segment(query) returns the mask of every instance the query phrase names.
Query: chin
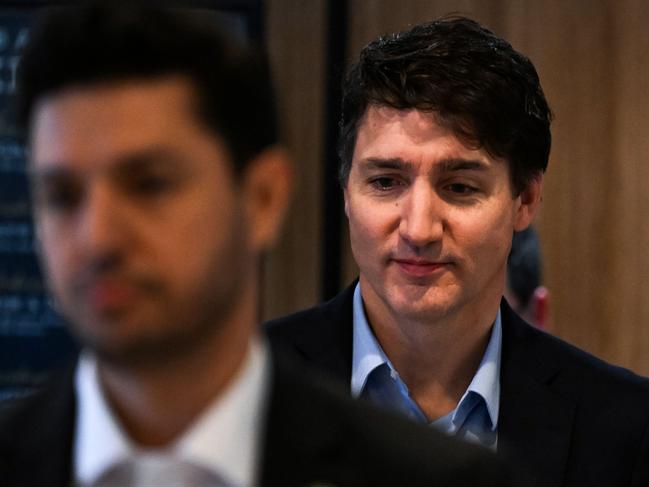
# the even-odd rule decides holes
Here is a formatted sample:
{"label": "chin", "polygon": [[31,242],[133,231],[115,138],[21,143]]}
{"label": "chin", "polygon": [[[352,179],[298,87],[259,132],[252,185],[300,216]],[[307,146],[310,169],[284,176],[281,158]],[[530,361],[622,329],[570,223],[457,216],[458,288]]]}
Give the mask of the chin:
{"label": "chin", "polygon": [[450,310],[446,307],[440,306],[427,306],[415,307],[411,306],[400,311],[399,315],[411,321],[428,322],[432,325],[436,322],[444,318],[450,314]]}
{"label": "chin", "polygon": [[171,363],[176,356],[180,354],[184,347],[172,347],[166,340],[155,337],[114,336],[109,337],[86,336],[82,338],[84,346],[91,351],[104,363],[119,367],[139,367],[152,365],[156,366],[162,363]]}
{"label": "chin", "polygon": [[424,286],[405,284],[393,285],[388,293],[395,304],[399,303],[405,307],[411,307],[414,309],[439,309],[451,306],[456,302],[458,297],[455,289],[446,286],[430,285]]}
{"label": "chin", "polygon": [[392,306],[397,316],[401,316],[409,320],[424,321],[429,321],[433,322],[449,315],[455,307],[451,300],[433,299],[415,299],[411,296],[403,296],[392,301]]}

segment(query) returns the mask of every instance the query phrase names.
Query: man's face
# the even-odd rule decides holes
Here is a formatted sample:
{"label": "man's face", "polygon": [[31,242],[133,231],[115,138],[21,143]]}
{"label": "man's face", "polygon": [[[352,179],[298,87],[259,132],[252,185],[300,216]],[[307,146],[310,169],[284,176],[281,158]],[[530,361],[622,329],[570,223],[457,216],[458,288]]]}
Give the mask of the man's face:
{"label": "man's face", "polygon": [[254,259],[243,202],[246,190],[235,179],[225,144],[201,124],[194,112],[192,84],[179,76],[150,81],[132,81],[75,88],[45,98],[35,109],[31,135],[31,166],[36,218],[43,260],[54,297],[84,343],[107,357],[122,358],[164,354],[204,339],[206,331],[213,330],[218,322],[227,320],[253,270]]}
{"label": "man's face", "polygon": [[349,220],[352,251],[359,268],[364,302],[370,317],[388,313],[397,319],[434,321],[455,315],[477,318],[498,304],[503,291],[506,263],[514,230],[520,230],[531,222],[538,204],[541,183],[540,178],[516,198],[513,194],[506,162],[490,157],[486,151],[468,148],[452,133],[435,122],[433,115],[415,110],[397,110],[385,107],[370,106],[359,127],[349,178],[344,192],[346,213]]}

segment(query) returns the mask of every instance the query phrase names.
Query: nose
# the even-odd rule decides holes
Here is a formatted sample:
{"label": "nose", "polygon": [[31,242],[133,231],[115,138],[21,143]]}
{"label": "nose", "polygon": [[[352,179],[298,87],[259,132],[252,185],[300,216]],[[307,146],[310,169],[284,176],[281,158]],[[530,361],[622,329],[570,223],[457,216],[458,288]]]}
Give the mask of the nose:
{"label": "nose", "polygon": [[92,261],[102,261],[108,259],[112,259],[120,253],[124,243],[124,221],[120,214],[124,212],[120,211],[119,197],[106,185],[98,183],[88,188],[80,208],[76,228],[76,236],[79,249],[88,258]]}
{"label": "nose", "polygon": [[415,250],[421,250],[441,240],[444,228],[443,203],[429,183],[423,180],[414,182],[401,206],[399,232],[402,240]]}

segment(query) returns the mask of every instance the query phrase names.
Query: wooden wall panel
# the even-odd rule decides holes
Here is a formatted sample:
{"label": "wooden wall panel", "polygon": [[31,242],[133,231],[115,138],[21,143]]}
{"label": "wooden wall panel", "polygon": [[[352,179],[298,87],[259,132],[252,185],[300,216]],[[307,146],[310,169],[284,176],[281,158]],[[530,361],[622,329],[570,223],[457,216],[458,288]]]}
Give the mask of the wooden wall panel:
{"label": "wooden wall panel", "polygon": [[602,279],[602,293],[611,293],[611,315],[608,324],[608,335],[615,346],[610,352],[623,358],[622,362],[645,374],[649,374],[649,154],[649,28],[649,3],[641,0],[625,0],[615,4],[613,31],[615,36],[615,55],[610,60],[614,74],[615,111],[611,115],[609,127],[614,144],[614,155],[610,169],[614,174],[616,204],[610,239],[610,249],[615,263],[614,272],[610,280]]}
{"label": "wooden wall panel", "polygon": [[504,34],[518,48],[528,54],[538,69],[546,94],[555,114],[553,126],[553,148],[544,191],[544,203],[538,224],[545,256],[546,281],[552,292],[555,332],[572,342],[610,360],[619,362],[621,357],[615,353],[614,337],[608,329],[611,318],[610,296],[603,292],[613,271],[613,256],[610,242],[614,229],[616,191],[614,173],[610,172],[614,157],[614,141],[610,130],[615,100],[613,79],[615,74],[610,61],[615,54],[613,40],[611,3],[603,2],[578,1],[566,2],[554,0],[541,3],[530,1],[512,4]]}
{"label": "wooden wall panel", "polygon": [[544,247],[547,282],[553,292],[554,323],[557,334],[609,361],[649,374],[649,358],[646,351],[649,347],[649,257],[644,250],[649,242],[649,222],[645,222],[649,207],[649,199],[641,184],[649,175],[647,149],[649,68],[646,63],[649,47],[646,25],[649,11],[645,2],[592,2],[586,0],[569,2],[556,1],[511,3],[506,36],[535,61],[556,116],[553,131],[555,142],[546,181],[544,206],[538,223]]}
{"label": "wooden wall panel", "polygon": [[268,0],[267,5],[267,44],[276,82],[285,141],[292,155],[296,176],[296,190],[283,238],[265,262],[262,290],[262,318],[266,319],[288,313],[315,303],[319,299],[321,243],[321,172],[323,121],[324,70],[325,48],[324,44],[325,0]]}

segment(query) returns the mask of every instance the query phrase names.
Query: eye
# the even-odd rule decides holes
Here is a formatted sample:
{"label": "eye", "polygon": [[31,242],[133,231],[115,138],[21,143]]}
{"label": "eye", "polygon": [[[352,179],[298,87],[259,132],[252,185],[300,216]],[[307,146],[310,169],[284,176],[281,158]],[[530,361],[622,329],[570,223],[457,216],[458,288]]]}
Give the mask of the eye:
{"label": "eye", "polygon": [[184,172],[178,168],[183,165],[165,157],[147,154],[132,157],[125,163],[116,168],[114,175],[114,180],[116,184],[125,194],[135,198],[152,199],[157,199],[173,193],[177,190],[183,179]]}
{"label": "eye", "polygon": [[159,176],[143,176],[135,179],[132,184],[132,189],[139,194],[146,195],[156,195],[167,191],[173,188],[174,183],[171,178]]}
{"label": "eye", "polygon": [[178,184],[178,177],[166,171],[138,171],[134,174],[132,173],[126,173],[121,176],[124,187],[126,191],[136,198],[158,198],[174,192]]}
{"label": "eye", "polygon": [[78,205],[82,198],[82,191],[78,184],[70,182],[58,182],[51,184],[46,184],[40,187],[34,188],[34,200],[37,207],[43,210],[61,212],[73,210]]}
{"label": "eye", "polygon": [[394,188],[400,184],[395,178],[382,176],[383,177],[378,177],[371,180],[370,183],[372,187],[380,191],[388,191]]}
{"label": "eye", "polygon": [[447,189],[452,193],[458,195],[471,195],[478,191],[478,189],[472,186],[466,184],[460,183],[453,183],[446,186]]}

